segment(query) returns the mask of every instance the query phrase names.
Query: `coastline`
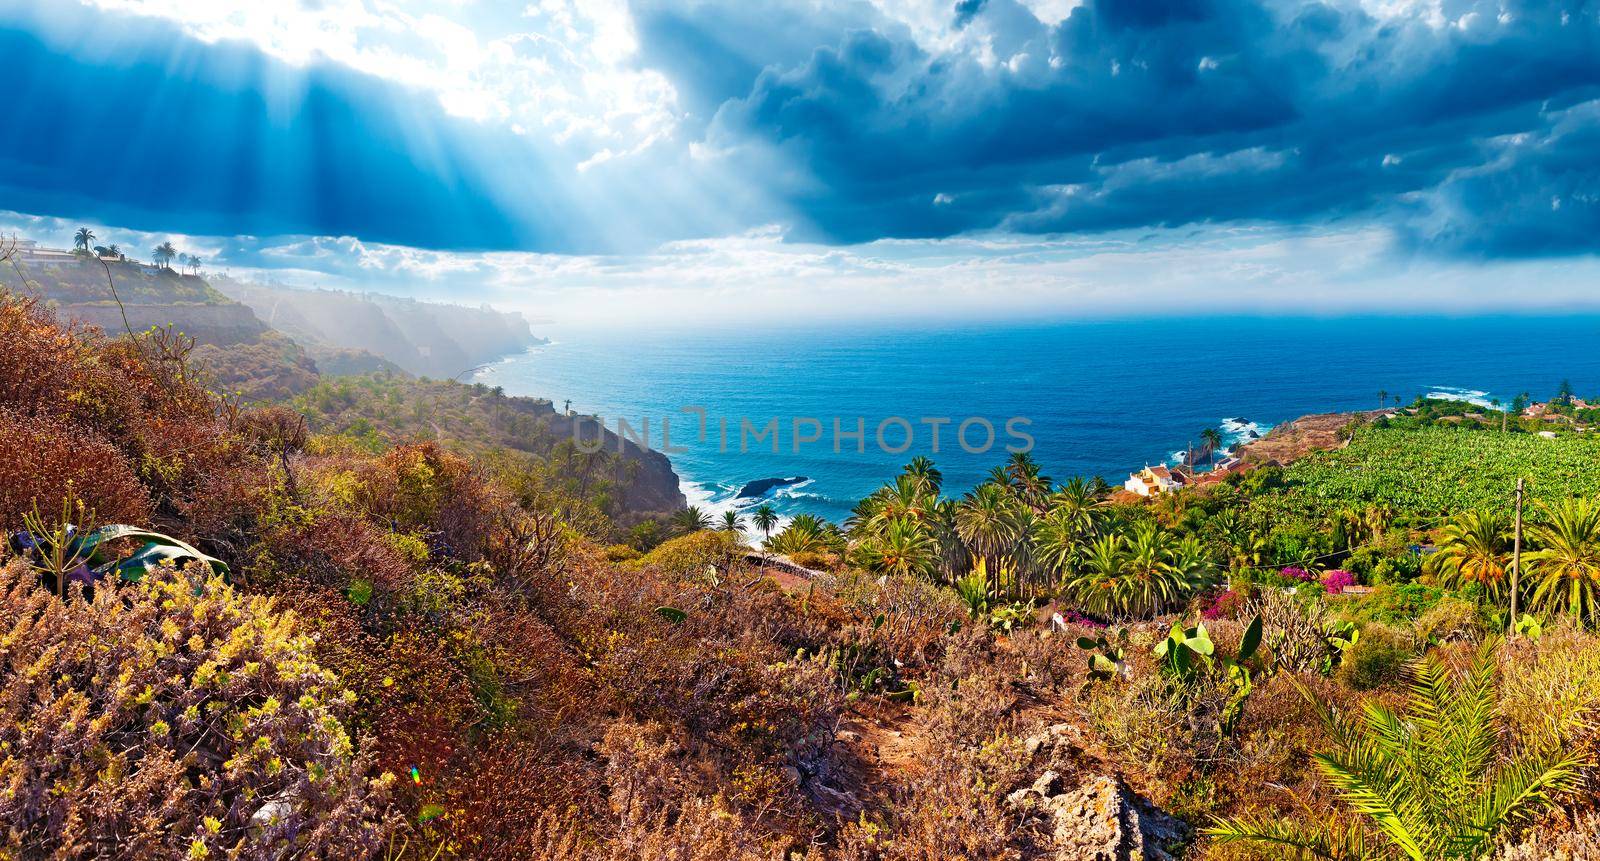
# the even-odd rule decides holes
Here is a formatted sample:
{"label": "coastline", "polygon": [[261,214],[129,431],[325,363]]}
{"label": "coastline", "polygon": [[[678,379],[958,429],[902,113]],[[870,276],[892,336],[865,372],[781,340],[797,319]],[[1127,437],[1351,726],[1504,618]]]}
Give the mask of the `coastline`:
{"label": "coastline", "polygon": [[[790,416],[868,417],[868,449],[874,423],[887,415],[1028,416],[1038,443],[1032,454],[1053,479],[1099,475],[1115,486],[1143,466],[1178,464],[1185,443],[1199,445],[1201,428],[1218,428],[1224,435],[1222,451],[1262,438],[1299,416],[1371,411],[1382,385],[1409,401],[1418,396],[1488,403],[1492,395],[1549,387],[1547,380],[1600,378],[1600,361],[1576,362],[1552,334],[1588,324],[1543,319],[1524,321],[1497,318],[1442,319],[1419,329],[1409,320],[1372,328],[1366,321],[1334,320],[1245,321],[1225,330],[1179,330],[1179,341],[1132,356],[1121,345],[1167,329],[1160,322],[1087,324],[959,333],[947,331],[906,332],[888,343],[870,333],[802,330],[693,337],[671,332],[572,329],[543,333],[550,342],[499,359],[472,378],[516,394],[552,399],[559,411],[570,397],[573,411],[626,420],[636,430],[649,419],[652,447],[666,455],[686,500],[717,516],[771,502],[785,522],[804,512],[840,522],[857,501],[892,479],[912,456],[929,455],[944,474],[947,493],[959,497],[1009,456],[1001,444],[984,454],[963,454],[946,440],[937,454],[922,444],[901,454],[830,452],[826,440],[792,454],[787,422]],[[784,437],[778,451],[754,444],[749,452],[718,452],[715,440],[695,440],[689,405],[731,422],[735,450],[741,416],[759,425],[777,417]],[[1521,322],[1537,327],[1544,337],[1516,339],[1517,353],[1489,358],[1443,348]],[[812,479],[753,498],[737,499],[737,491],[748,482],[796,476]],[[671,420],[673,450],[661,451],[662,422]],[[1193,380],[1195,363],[1209,367],[1203,382]],[[861,371],[866,355],[877,363],[870,374]]]}

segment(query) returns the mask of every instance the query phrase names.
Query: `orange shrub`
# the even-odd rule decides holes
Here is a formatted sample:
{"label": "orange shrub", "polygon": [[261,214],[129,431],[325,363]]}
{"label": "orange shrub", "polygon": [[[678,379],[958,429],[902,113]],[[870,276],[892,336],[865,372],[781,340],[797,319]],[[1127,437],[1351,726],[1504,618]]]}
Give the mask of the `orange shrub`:
{"label": "orange shrub", "polygon": [[37,505],[41,512],[58,512],[68,488],[95,512],[98,522],[144,524],[149,514],[149,500],[126,457],[107,442],[49,417],[23,415],[0,407],[0,531],[20,528],[23,517]]}

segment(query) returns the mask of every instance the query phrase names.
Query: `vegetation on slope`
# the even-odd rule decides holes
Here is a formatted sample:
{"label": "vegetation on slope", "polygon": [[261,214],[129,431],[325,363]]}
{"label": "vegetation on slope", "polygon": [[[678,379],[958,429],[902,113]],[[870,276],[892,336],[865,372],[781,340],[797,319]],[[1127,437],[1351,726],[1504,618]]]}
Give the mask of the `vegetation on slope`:
{"label": "vegetation on slope", "polygon": [[377,451],[397,442],[420,439],[436,440],[469,454],[485,457],[506,469],[540,477],[539,484],[561,484],[566,495],[585,500],[612,517],[627,512],[667,512],[683,506],[676,476],[665,457],[604,431],[604,443],[596,452],[576,444],[578,432],[595,426],[575,427],[575,418],[558,413],[548,400],[509,396],[497,388],[379,373],[362,376],[326,379],[293,401],[293,406],[308,417],[315,431],[349,437],[368,450]]}
{"label": "vegetation on slope", "polygon": [[[437,441],[382,440],[378,421],[399,435],[420,413],[462,412],[438,422],[480,433],[492,391],[352,386],[351,402],[332,392],[327,416],[365,417],[379,435],[322,433],[287,408],[245,409],[205,392],[178,342],[63,329],[38,308],[7,298],[0,316],[0,528],[14,531],[70,494],[94,509],[67,517],[159,527],[228,563],[228,583],[193,567],[55,596],[14,559],[0,579],[0,692],[0,719],[18,741],[0,751],[10,792],[1,849],[16,856],[103,857],[113,834],[120,857],[635,859],[1046,859],[1128,851],[1212,859],[1284,858],[1282,847],[1220,842],[1195,828],[1151,829],[1156,822],[1268,821],[1359,837],[1382,858],[1385,820],[1335,794],[1311,757],[1338,755],[1319,713],[1366,714],[1401,697],[1409,660],[1430,653],[1440,674],[1487,654],[1464,702],[1494,703],[1494,733],[1480,733],[1466,772],[1427,744],[1411,746],[1409,793],[1451,792],[1556,752],[1571,756],[1577,781],[1593,777],[1600,664],[1584,614],[1545,604],[1511,644],[1483,650],[1497,605],[1486,590],[1446,587],[1409,550],[1415,527],[1389,517],[1336,540],[1333,522],[1251,523],[1250,499],[1271,484],[1248,476],[1207,494],[1115,507],[1092,482],[1053,483],[1020,458],[976,491],[944,500],[933,464],[917,461],[842,528],[799,518],[771,542],[839,562],[836,574],[782,585],[697,515],[647,552],[602,546],[570,466],[546,460],[548,479]],[[1554,845],[1577,854],[1595,848],[1592,799],[1553,781],[1477,842],[1510,860]],[[1582,579],[1597,551],[1590,515],[1552,500],[1531,513],[1529,576]],[[1331,595],[1322,561],[1285,567],[1289,552],[1320,542],[1388,564],[1393,582],[1366,596]],[[1542,829],[1535,847],[1516,830],[1530,820]]]}
{"label": "vegetation on slope", "polygon": [[298,289],[218,278],[217,288],[251,307],[264,320],[309,348],[334,357],[339,350],[361,351],[393,363],[413,374],[449,378],[457,377],[481,364],[544,342],[533,335],[524,317],[488,308],[433,303],[376,294]]}
{"label": "vegetation on slope", "polygon": [[1492,505],[1503,506],[1518,477],[1526,479],[1532,496],[1557,500],[1570,496],[1600,494],[1600,435],[1567,435],[1548,440],[1531,434],[1435,427],[1411,429],[1361,428],[1345,449],[1313,453],[1283,469],[1280,483],[1261,496],[1261,503],[1276,508],[1280,515],[1313,516],[1351,506],[1376,505],[1410,515],[1434,516]]}

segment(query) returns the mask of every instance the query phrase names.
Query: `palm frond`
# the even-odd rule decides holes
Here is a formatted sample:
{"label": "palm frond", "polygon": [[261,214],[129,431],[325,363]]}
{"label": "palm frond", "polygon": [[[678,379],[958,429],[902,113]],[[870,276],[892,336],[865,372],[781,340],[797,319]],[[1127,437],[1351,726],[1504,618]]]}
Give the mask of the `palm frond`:
{"label": "palm frond", "polygon": [[1362,832],[1358,826],[1340,830],[1326,825],[1309,826],[1287,820],[1247,815],[1228,819],[1219,819],[1203,832],[1219,844],[1240,843],[1261,843],[1294,852],[1283,857],[1299,861],[1363,861],[1369,857]]}

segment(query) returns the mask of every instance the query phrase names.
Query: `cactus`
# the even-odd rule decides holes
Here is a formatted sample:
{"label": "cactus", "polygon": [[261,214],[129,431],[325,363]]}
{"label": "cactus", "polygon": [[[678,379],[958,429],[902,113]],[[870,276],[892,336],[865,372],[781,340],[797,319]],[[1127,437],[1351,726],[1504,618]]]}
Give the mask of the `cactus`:
{"label": "cactus", "polygon": [[1156,645],[1153,652],[1162,662],[1163,673],[1181,684],[1190,681],[1202,674],[1219,671],[1224,673],[1232,689],[1221,716],[1221,730],[1231,736],[1243,714],[1245,702],[1253,691],[1253,679],[1247,663],[1258,651],[1262,637],[1262,618],[1258,615],[1251,622],[1243,635],[1238,653],[1232,658],[1215,655],[1215,648],[1203,623],[1198,623],[1194,628],[1185,628],[1181,622],[1174,622],[1167,639]]}
{"label": "cactus", "polygon": [[1162,663],[1163,671],[1169,676],[1180,679],[1190,678],[1196,673],[1210,667],[1214,648],[1204,624],[1199,622],[1194,628],[1184,628],[1181,622],[1174,621],[1167,638],[1155,646],[1154,654]]}
{"label": "cactus", "polygon": [[1124,646],[1126,642],[1127,632],[1125,628],[1119,628],[1110,640],[1104,632],[1094,640],[1082,635],[1075,641],[1079,648],[1089,652],[1088,661],[1089,676],[1093,679],[1106,680],[1120,676],[1125,677],[1129,675],[1130,671],[1126,663]]}

